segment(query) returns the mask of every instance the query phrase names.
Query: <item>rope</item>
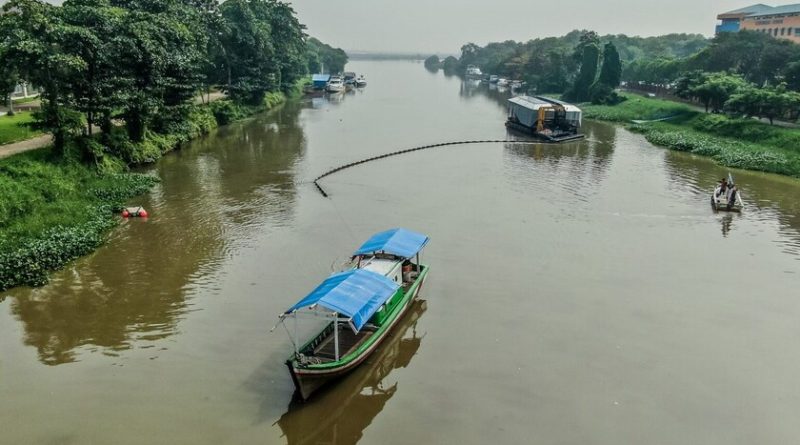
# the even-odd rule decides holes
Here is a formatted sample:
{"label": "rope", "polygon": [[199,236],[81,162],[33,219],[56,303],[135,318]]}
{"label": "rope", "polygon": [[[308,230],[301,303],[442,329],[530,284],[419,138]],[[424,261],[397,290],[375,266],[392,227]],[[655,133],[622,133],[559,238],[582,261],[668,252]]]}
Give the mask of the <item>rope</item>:
{"label": "rope", "polygon": [[441,143],[416,147],[379,155],[342,165],[332,169],[320,175],[312,181],[318,190],[325,198],[330,198],[329,194],[325,191],[319,183],[319,181],[329,176],[350,168],[374,161],[426,149],[449,146],[475,144],[499,143],[508,144],[542,144],[542,141],[527,141],[505,140],[472,140],[468,141],[461,141]]}

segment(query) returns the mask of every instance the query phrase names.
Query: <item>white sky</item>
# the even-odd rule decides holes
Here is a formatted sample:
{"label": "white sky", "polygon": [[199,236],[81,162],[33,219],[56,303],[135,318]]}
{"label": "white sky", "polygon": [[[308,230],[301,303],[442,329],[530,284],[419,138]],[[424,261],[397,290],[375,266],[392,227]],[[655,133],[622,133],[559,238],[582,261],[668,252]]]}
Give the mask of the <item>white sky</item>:
{"label": "white sky", "polygon": [[532,38],[562,35],[574,29],[591,29],[603,34],[621,34],[651,36],[676,32],[699,33],[709,36],[713,35],[717,14],[761,2],[774,5],[782,4],[752,0],[453,0],[290,0],[310,34],[330,44],[350,50],[435,53],[458,53],[462,44],[471,41],[482,45],[491,41],[516,40],[526,41]]}

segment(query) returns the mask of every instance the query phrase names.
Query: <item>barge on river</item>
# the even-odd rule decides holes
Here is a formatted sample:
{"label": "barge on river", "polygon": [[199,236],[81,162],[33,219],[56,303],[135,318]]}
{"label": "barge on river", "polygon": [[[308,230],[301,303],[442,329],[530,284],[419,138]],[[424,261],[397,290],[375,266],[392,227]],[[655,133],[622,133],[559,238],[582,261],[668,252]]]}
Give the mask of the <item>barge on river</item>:
{"label": "barge on river", "polygon": [[[302,399],[307,399],[315,390],[353,370],[371,354],[405,314],[419,293],[428,272],[428,267],[420,262],[421,251],[430,240],[427,236],[404,229],[394,229],[374,235],[355,252],[348,269],[331,276],[304,298],[281,315],[280,320],[287,328],[295,348],[294,353],[286,362],[295,385]],[[298,336],[298,317],[320,317],[329,320],[323,329],[309,341],[301,345]]]}
{"label": "barge on river", "polygon": [[582,122],[582,110],[576,106],[554,99],[538,96],[534,97],[528,96],[517,96],[510,99],[508,117],[506,124],[507,128],[547,142],[563,142],[581,139],[585,136],[580,133]]}

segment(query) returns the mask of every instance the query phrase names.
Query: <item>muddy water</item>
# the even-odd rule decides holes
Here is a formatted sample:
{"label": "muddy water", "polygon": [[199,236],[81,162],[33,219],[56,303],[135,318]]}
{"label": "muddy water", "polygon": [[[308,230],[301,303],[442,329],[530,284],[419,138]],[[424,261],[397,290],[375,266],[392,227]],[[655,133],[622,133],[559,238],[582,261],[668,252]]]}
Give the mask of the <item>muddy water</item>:
{"label": "muddy water", "polygon": [[[425,71],[420,64],[401,62],[356,62],[351,69],[367,74],[370,84],[364,91],[289,105],[278,112],[227,127],[172,154],[147,171],[163,180],[153,193],[138,200],[153,216],[147,221],[126,221],[105,247],[54,276],[48,287],[7,291],[0,302],[0,444],[265,443],[547,443],[766,444],[791,443],[800,437],[797,340],[800,330],[800,182],[763,174],[735,172],[749,208],[741,215],[714,214],[707,193],[727,171],[705,160],[652,147],[640,136],[606,124],[586,123],[587,141],[558,146],[477,145],[440,148],[379,161],[336,174],[322,182],[332,199],[323,199],[307,181],[328,168],[365,157],[409,147],[453,140],[505,138],[503,93]],[[432,235],[426,258],[433,269],[421,302],[369,364],[304,407],[292,402],[293,386],[282,362],[293,348],[283,331],[269,332],[279,312],[309,291],[372,232],[400,225]]]}

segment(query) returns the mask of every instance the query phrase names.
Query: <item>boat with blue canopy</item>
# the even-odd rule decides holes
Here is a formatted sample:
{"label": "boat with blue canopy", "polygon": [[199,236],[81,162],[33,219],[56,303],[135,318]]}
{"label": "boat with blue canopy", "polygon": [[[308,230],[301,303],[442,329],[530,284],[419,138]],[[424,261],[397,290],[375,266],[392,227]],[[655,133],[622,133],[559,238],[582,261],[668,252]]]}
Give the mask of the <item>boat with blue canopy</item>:
{"label": "boat with blue canopy", "polygon": [[[295,349],[294,353],[286,362],[300,396],[305,400],[317,389],[353,370],[372,353],[407,311],[412,301],[418,296],[428,272],[428,266],[421,263],[421,253],[429,240],[428,236],[405,229],[398,228],[375,234],[354,253],[345,271],[330,276],[305,297],[285,311],[280,317],[280,321],[287,329]],[[325,327],[309,341],[301,344],[298,337],[298,320],[304,317],[327,319]]]}

